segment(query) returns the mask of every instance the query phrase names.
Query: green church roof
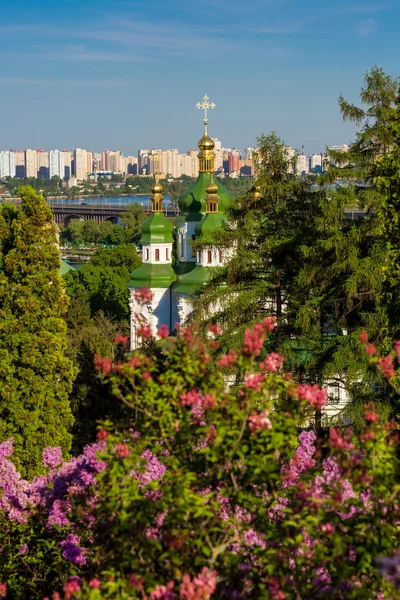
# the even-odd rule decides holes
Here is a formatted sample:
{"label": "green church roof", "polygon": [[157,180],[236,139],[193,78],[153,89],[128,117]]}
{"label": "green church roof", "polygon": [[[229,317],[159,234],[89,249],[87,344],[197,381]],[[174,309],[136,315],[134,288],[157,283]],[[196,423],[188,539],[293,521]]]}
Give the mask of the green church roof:
{"label": "green church roof", "polygon": [[216,180],[213,173],[205,172],[200,172],[196,181],[191,187],[180,196],[178,203],[181,211],[184,215],[184,219],[188,221],[200,221],[206,212],[206,205],[205,198],[207,194],[206,190],[211,181],[215,181],[218,189],[217,193],[219,197],[219,212],[223,214],[232,203],[234,197],[232,193],[225,188],[220,182]]}
{"label": "green church roof", "polygon": [[195,228],[195,232],[196,236],[201,236],[208,232],[213,231],[221,227],[223,223],[223,219],[222,215],[218,212],[219,213],[209,213],[205,215],[201,221],[196,224]]}
{"label": "green church roof", "polygon": [[171,264],[155,264],[145,263],[131,273],[128,285],[129,288],[138,288],[142,287],[157,288],[168,288],[177,278],[175,271],[173,269]]}
{"label": "green church roof", "polygon": [[175,292],[187,294],[193,294],[201,289],[209,280],[213,272],[213,268],[211,267],[196,266],[193,270],[186,274],[179,277],[178,281],[174,284],[173,288]]}
{"label": "green church roof", "polygon": [[172,235],[173,227],[172,222],[161,212],[154,212],[145,220],[142,226],[142,236],[139,243],[172,243],[173,239]]}

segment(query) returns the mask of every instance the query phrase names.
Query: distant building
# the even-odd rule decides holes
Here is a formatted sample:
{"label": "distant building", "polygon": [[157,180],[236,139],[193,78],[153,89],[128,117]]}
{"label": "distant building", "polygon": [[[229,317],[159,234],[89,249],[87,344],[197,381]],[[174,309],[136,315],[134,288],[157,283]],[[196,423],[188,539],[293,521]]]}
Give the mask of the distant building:
{"label": "distant building", "polygon": [[312,154],[309,158],[309,171],[312,173],[318,174],[322,173],[323,169],[322,164],[322,158],[321,154]]}
{"label": "distant building", "polygon": [[74,152],[74,174],[75,178],[79,181],[83,181],[87,179],[88,172],[87,169],[87,161],[86,157],[87,153],[84,149],[77,148]]}
{"label": "distant building", "polygon": [[16,177],[15,160],[15,155],[13,151],[6,150],[0,152],[0,177]]}
{"label": "distant building", "polygon": [[65,175],[64,164],[64,153],[59,150],[51,150],[49,153],[49,175],[50,179],[55,176],[60,177],[58,178],[64,179]]}
{"label": "distant building", "polygon": [[240,154],[240,150],[236,150],[234,149],[228,153],[228,172],[229,174],[236,173],[240,173],[241,164],[240,161],[241,159]]}
{"label": "distant building", "polygon": [[25,149],[25,167],[26,177],[28,178],[32,177],[37,178],[38,170],[37,151],[32,149]]}
{"label": "distant building", "polygon": [[307,175],[309,172],[309,158],[302,154],[298,156],[297,155],[296,166],[296,174],[303,176]]}
{"label": "distant building", "polygon": [[41,179],[49,179],[49,152],[45,150],[37,150],[37,177]]}
{"label": "distant building", "polygon": [[14,160],[16,177],[19,178],[25,178],[25,152],[22,150],[12,150],[10,151],[14,153]]}
{"label": "distant building", "polygon": [[67,182],[72,176],[72,166],[73,154],[71,151],[67,150],[61,150],[60,153],[62,155],[63,169],[63,175],[60,175],[61,178],[66,180]]}

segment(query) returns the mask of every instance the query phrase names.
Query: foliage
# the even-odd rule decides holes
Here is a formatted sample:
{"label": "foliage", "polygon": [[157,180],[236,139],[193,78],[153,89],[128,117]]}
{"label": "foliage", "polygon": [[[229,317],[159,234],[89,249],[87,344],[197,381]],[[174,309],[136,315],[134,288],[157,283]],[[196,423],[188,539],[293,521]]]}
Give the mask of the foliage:
{"label": "foliage", "polygon": [[67,227],[61,230],[60,238],[61,244],[67,244],[71,243],[79,246],[89,244],[97,244],[113,245],[124,244],[131,240],[133,237],[124,227],[118,224],[114,224],[108,220],[101,221],[100,223],[90,219],[85,221],[78,219],[71,219]]}
{"label": "foliage", "polygon": [[146,214],[144,209],[142,205],[138,203],[134,203],[129,206],[121,217],[121,222],[125,225],[126,229],[126,239],[131,243],[138,242],[140,238],[141,234],[141,228],[143,223],[146,218]]}
{"label": "foliage", "polygon": [[385,73],[381,67],[373,66],[364,76],[364,86],[361,90],[360,97],[364,109],[346,101],[341,94],[339,100],[339,107],[344,120],[354,122],[359,129],[355,141],[351,143],[348,152],[329,151],[329,155],[332,162],[329,173],[326,178],[331,181],[338,177],[346,179],[359,180],[364,180],[368,177],[370,169],[376,159],[390,151],[394,138],[389,126],[392,110],[396,97],[398,83],[396,78]]}
{"label": "foliage", "polygon": [[[281,371],[283,357],[271,352],[259,365],[258,355],[275,323],[269,318],[246,333],[243,348],[221,357],[219,374],[210,369],[210,350],[219,340],[204,344],[194,331],[182,330],[178,338],[162,340],[164,356],[134,353],[123,363],[97,358],[97,367],[111,377],[115,392],[136,415],[123,429],[108,423],[98,432],[98,443],[85,449],[81,456],[61,465],[60,449],[48,448],[42,456],[49,473],[31,483],[20,480],[9,458],[13,450],[10,441],[0,445],[1,516],[0,592],[7,586],[8,598],[28,597],[41,599],[55,589],[64,598],[206,599],[211,598],[319,599],[399,599],[399,591],[378,570],[378,558],[386,574],[399,562],[396,557],[399,510],[398,462],[396,458],[396,424],[381,422],[372,404],[365,407],[360,447],[355,449],[351,429],[336,430],[316,449],[314,432],[297,428],[306,425],[311,408],[324,407],[327,393],[315,386],[299,385]],[[396,343],[396,356],[372,359],[391,381],[400,352]],[[227,365],[234,365],[243,383],[227,389],[224,377]],[[370,350],[365,333],[360,340]]]}
{"label": "foliage", "polygon": [[396,105],[391,112],[389,122],[389,134],[393,140],[391,152],[383,156],[376,162],[372,171],[373,182],[384,197],[379,210],[382,226],[382,234],[385,246],[386,260],[382,263],[384,276],[384,290],[385,304],[391,332],[397,336],[399,332],[399,301],[400,279],[399,261],[400,257],[400,225],[399,221],[400,201],[399,197],[400,177],[400,93],[396,101]]}
{"label": "foliage", "polygon": [[41,455],[44,447],[54,443],[63,447],[64,451],[68,451],[71,444],[70,428],[73,422],[68,397],[76,373],[72,363],[65,355],[66,343],[66,328],[62,317],[67,308],[67,300],[58,271],[60,263],[56,232],[50,209],[43,198],[27,186],[20,189],[21,199],[20,211],[11,205],[3,205],[0,210],[1,269],[0,280],[0,439],[4,440],[13,435],[15,446],[15,462],[23,474],[31,476],[41,470]]}
{"label": "foliage", "polygon": [[99,310],[119,321],[127,320],[129,316],[129,291],[127,285],[131,272],[139,266],[141,262],[134,245],[126,245],[108,249],[104,248],[100,249],[92,259],[79,270],[69,271],[65,276],[67,293],[73,298],[79,294],[89,301],[92,316]]}
{"label": "foliage", "polygon": [[94,361],[95,356],[110,357],[115,361],[119,357],[121,346],[116,342],[122,334],[126,334],[128,329],[127,323],[121,323],[99,311],[92,316],[89,301],[79,292],[76,297],[71,299],[66,318],[68,330],[68,349],[67,353],[73,360],[79,370],[70,397],[71,408],[75,419],[74,426],[72,430],[73,440],[72,450],[75,455],[82,451],[83,447],[95,439],[97,425],[100,420],[112,419],[117,421],[121,420],[126,412],[126,407],[116,400],[112,392],[110,381],[100,372],[95,368]]}
{"label": "foliage", "polygon": [[[296,179],[283,142],[273,133],[259,139],[257,187],[238,199],[238,205],[229,213],[227,226],[215,238],[215,242],[232,250],[224,267],[217,270],[194,302],[194,317],[205,333],[209,322],[218,322],[223,329],[222,350],[232,344],[241,345],[244,329],[267,314],[276,314],[278,326],[269,348],[285,354],[287,367],[299,381],[314,383],[330,382],[346,390],[355,402],[345,410],[350,412],[356,427],[362,413],[362,406],[373,384],[382,387],[382,411],[387,410],[387,388],[374,371],[370,370],[365,357],[360,351],[357,338],[362,328],[367,327],[376,344],[385,344],[386,320],[382,297],[383,267],[386,261],[386,250],[382,235],[382,221],[378,210],[383,198],[375,186],[328,185],[337,171],[331,169],[326,177],[320,177],[320,187],[315,186],[312,179]],[[363,143],[375,134],[376,152],[383,151],[385,140],[394,139],[391,133],[385,133],[388,123],[388,113],[376,107],[382,103],[391,104],[392,80],[373,68],[361,97],[370,99],[371,109],[364,114]],[[348,218],[353,210],[364,213],[357,219]],[[344,100],[340,106],[347,116],[352,114],[348,105],[344,106]],[[210,244],[208,240],[200,240],[196,245]],[[356,167],[347,165],[347,174],[350,180],[350,170]],[[374,125],[370,120],[374,114],[377,119]],[[361,136],[353,147],[361,144]]]}

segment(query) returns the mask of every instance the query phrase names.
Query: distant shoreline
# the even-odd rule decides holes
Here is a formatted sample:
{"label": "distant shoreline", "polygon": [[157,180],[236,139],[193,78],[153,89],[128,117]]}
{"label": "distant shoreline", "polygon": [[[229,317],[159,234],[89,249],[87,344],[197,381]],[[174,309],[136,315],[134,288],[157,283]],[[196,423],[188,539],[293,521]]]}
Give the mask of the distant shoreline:
{"label": "distant shoreline", "polygon": [[[90,198],[107,198],[130,197],[134,196],[141,197],[147,197],[151,194],[147,193],[126,193],[124,194],[118,194],[114,196],[110,196],[109,194],[99,195],[92,194],[90,195],[58,196],[47,196],[47,200],[72,200],[76,199],[78,200],[82,200]],[[12,196],[0,195],[0,201],[13,200],[20,200],[20,196]]]}

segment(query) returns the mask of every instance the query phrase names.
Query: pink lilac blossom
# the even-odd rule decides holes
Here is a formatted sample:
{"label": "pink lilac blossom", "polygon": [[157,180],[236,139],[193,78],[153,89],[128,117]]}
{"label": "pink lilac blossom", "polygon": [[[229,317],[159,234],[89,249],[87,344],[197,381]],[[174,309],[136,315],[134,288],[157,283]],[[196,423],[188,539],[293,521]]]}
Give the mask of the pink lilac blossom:
{"label": "pink lilac blossom", "polygon": [[254,412],[248,419],[250,431],[253,434],[260,430],[267,430],[272,428],[272,424],[269,418],[269,412],[266,408],[262,413],[258,413]]}
{"label": "pink lilac blossom", "polygon": [[311,407],[318,409],[322,408],[326,405],[327,401],[327,391],[324,389],[320,389],[317,384],[313,385],[306,384],[297,386],[296,394],[299,398],[307,400]]}

